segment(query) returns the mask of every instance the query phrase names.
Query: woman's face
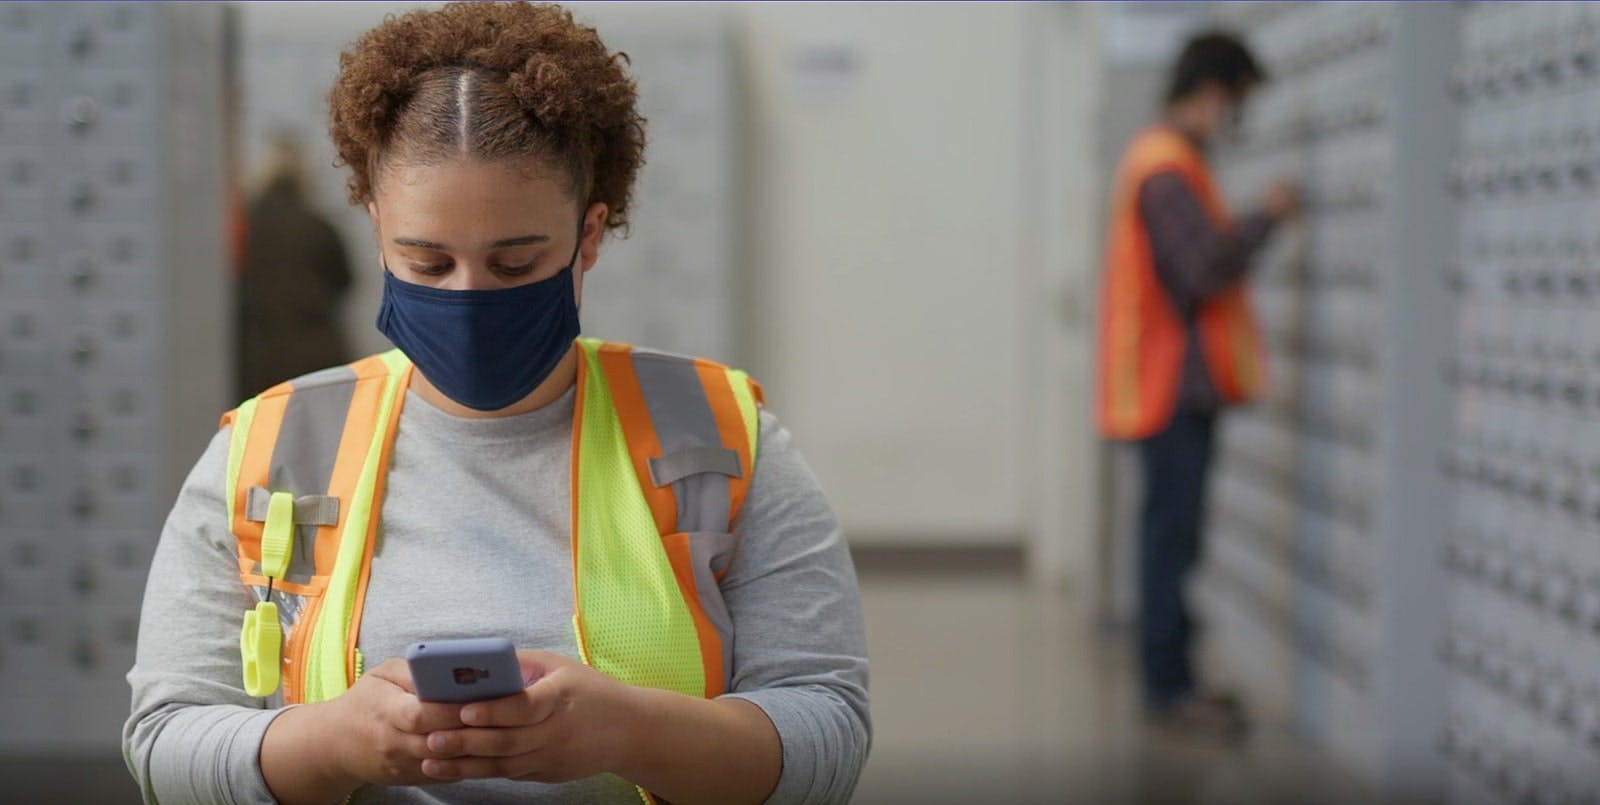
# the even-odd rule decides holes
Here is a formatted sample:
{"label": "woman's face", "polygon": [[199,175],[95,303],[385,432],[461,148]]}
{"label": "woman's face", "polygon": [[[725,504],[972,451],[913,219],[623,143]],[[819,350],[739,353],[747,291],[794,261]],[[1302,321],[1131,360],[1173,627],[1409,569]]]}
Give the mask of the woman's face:
{"label": "woman's face", "polygon": [[383,264],[401,281],[450,290],[481,290],[511,287],[548,279],[567,266],[576,252],[574,283],[581,297],[581,275],[595,264],[607,214],[606,206],[597,202],[581,212],[565,177],[527,163],[491,162],[466,159],[428,166],[397,165],[383,169],[369,207],[376,230]]}

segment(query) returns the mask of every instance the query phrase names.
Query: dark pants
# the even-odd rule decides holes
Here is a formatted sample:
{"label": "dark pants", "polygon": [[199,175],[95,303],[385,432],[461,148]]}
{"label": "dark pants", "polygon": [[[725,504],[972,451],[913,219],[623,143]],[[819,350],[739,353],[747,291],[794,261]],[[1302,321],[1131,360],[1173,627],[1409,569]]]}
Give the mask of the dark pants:
{"label": "dark pants", "polygon": [[1191,658],[1192,620],[1184,595],[1185,581],[1200,557],[1207,474],[1213,448],[1215,413],[1178,410],[1167,429],[1139,442],[1144,488],[1140,525],[1140,642],[1144,692],[1148,706],[1163,707],[1196,690]]}

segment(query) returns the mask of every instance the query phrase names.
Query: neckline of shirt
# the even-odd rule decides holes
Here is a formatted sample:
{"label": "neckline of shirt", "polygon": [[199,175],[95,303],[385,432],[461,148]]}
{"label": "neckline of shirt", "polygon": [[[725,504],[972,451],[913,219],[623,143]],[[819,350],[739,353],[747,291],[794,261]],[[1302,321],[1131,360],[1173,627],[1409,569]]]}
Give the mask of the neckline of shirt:
{"label": "neckline of shirt", "polygon": [[503,417],[473,418],[457,416],[439,409],[413,390],[408,390],[400,424],[405,430],[444,440],[466,440],[476,442],[502,442],[534,439],[548,436],[552,432],[570,429],[574,411],[576,388],[576,383],[559,397],[543,407],[525,413]]}

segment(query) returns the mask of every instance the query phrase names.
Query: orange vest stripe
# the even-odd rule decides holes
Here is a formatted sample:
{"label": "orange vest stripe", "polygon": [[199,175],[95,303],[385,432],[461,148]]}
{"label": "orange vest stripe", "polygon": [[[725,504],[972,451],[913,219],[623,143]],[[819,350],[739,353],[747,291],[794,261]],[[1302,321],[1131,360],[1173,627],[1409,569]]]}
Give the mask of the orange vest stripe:
{"label": "orange vest stripe", "polygon": [[[1099,417],[1102,433],[1110,438],[1139,440],[1163,430],[1177,405],[1184,357],[1189,346],[1185,324],[1156,274],[1148,232],[1138,209],[1138,192],[1145,179],[1162,172],[1175,171],[1189,184],[1202,206],[1219,227],[1231,227],[1232,220],[1199,151],[1178,133],[1166,127],[1151,127],[1135,137],[1118,168],[1113,192],[1103,280],[1099,354]],[[1259,341],[1245,288],[1241,283],[1202,303],[1196,322],[1205,362],[1220,395],[1227,402],[1242,402],[1257,395],[1265,381]]]}
{"label": "orange vest stripe", "polygon": [[234,490],[234,514],[233,531],[241,546],[241,559],[247,558],[253,563],[259,563],[261,557],[260,544],[264,524],[248,520],[246,501],[249,487],[265,481],[269,473],[272,454],[276,444],[288,398],[287,387],[281,385],[261,395],[251,426],[247,444],[261,447],[246,451],[241,468],[238,488]]}
{"label": "orange vest stripe", "polygon": [[728,479],[729,491],[728,519],[731,523],[742,505],[753,475],[753,457],[744,423],[733,394],[727,372],[721,367],[706,361],[700,360],[695,362],[696,371],[705,389],[705,394],[712,410],[721,444],[741,455],[742,477]]}
{"label": "orange vest stripe", "polygon": [[604,372],[637,475],[653,514],[659,533],[665,535],[677,531],[677,502],[671,487],[656,487],[650,480],[648,457],[661,455],[663,451],[650,417],[644,395],[632,366],[632,348],[624,344],[608,343],[599,348],[599,362]]}
{"label": "orange vest stripe", "polygon": [[702,649],[701,653],[705,682],[705,698],[714,698],[725,692],[725,672],[722,666],[722,638],[707,616],[699,597],[693,570],[693,558],[689,535],[683,532],[676,532],[663,536],[663,546],[681,592],[688,607]]}
{"label": "orange vest stripe", "polygon": [[[330,495],[339,496],[355,489],[360,472],[366,446],[376,429],[376,416],[383,387],[381,382],[363,378],[359,371],[335,454],[335,460],[328,488]],[[337,525],[319,534],[316,550],[317,566],[332,569],[337,553],[337,534],[341,533],[349,514],[350,506],[342,505]]]}

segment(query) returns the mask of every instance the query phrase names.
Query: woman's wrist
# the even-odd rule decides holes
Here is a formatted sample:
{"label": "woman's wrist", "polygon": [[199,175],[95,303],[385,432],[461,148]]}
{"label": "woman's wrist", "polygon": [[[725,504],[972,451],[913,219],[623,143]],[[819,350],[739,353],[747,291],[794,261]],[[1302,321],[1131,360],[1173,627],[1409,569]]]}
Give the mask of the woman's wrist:
{"label": "woman's wrist", "polygon": [[350,748],[346,723],[335,701],[288,707],[273,720],[263,738],[260,757],[261,774],[277,800],[284,803],[305,802],[337,799],[362,784],[346,762]]}
{"label": "woman's wrist", "polygon": [[613,772],[666,800],[686,802],[762,802],[770,795],[782,770],[781,743],[771,720],[756,706],[740,699],[702,699],[664,690],[623,685],[615,742],[619,750]]}
{"label": "woman's wrist", "polygon": [[639,772],[649,766],[648,752],[657,742],[658,727],[653,716],[657,709],[651,706],[651,694],[661,692],[616,681],[613,705],[616,709],[612,722],[614,729],[612,743],[614,755],[605,764],[611,772],[626,779],[635,779]]}
{"label": "woman's wrist", "polygon": [[328,701],[305,706],[316,710],[315,733],[310,742],[317,747],[316,765],[321,777],[334,789],[345,794],[364,783],[351,759],[359,740],[345,712],[346,708],[338,698]]}

